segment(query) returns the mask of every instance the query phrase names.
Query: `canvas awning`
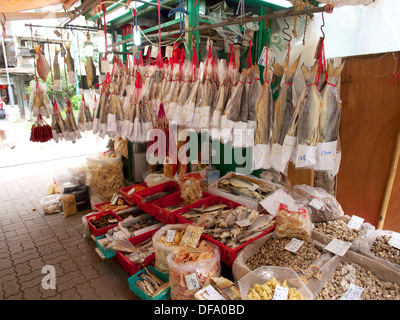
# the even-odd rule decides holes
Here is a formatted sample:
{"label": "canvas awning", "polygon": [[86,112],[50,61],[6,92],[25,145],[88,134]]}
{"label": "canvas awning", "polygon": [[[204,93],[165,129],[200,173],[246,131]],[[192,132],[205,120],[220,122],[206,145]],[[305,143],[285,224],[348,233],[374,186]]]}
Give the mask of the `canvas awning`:
{"label": "canvas awning", "polygon": [[5,13],[12,13],[24,11],[29,10],[44,8],[45,7],[55,5],[62,4],[67,0],[32,0],[28,1],[24,0],[0,0],[0,12]]}

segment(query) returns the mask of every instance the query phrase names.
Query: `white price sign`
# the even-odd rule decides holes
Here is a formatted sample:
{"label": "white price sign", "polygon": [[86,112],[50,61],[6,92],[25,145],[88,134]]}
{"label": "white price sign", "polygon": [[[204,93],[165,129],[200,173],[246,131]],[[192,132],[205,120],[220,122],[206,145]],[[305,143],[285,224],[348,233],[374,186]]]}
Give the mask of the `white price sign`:
{"label": "white price sign", "polygon": [[364,221],[364,219],[360,217],[353,215],[349,221],[347,225],[348,228],[358,230]]}
{"label": "white price sign", "polygon": [[196,274],[195,273],[191,273],[193,274],[186,275],[185,278],[186,283],[189,290],[193,290],[201,288],[197,280]]}
{"label": "white price sign", "polygon": [[290,242],[285,246],[285,249],[293,253],[296,253],[299,249],[304,243],[304,241],[296,238],[292,238]]}
{"label": "white price sign", "polygon": [[350,284],[350,286],[348,290],[346,292],[341,299],[342,300],[358,300],[362,294],[364,290],[364,288],[356,286],[357,285]]}
{"label": "white price sign", "polygon": [[176,232],[176,230],[168,230],[166,234],[166,241],[169,243],[173,242],[175,238]]}
{"label": "white price sign", "polygon": [[394,233],[388,242],[391,246],[395,248],[400,250],[400,234],[396,233]]}
{"label": "white price sign", "polygon": [[352,244],[353,243],[343,241],[338,239],[334,239],[324,248],[328,251],[339,256],[343,256],[345,254]]}
{"label": "white price sign", "polygon": [[288,290],[290,289],[277,285],[275,288],[274,294],[272,300],[287,300],[288,294]]}

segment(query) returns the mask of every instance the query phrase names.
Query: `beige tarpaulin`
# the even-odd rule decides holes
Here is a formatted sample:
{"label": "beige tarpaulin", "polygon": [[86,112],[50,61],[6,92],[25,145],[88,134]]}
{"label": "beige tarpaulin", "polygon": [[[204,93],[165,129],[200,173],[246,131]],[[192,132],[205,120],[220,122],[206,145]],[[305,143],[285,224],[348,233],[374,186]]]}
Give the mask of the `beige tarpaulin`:
{"label": "beige tarpaulin", "polygon": [[30,1],[24,0],[0,0],[0,12],[5,13],[10,13],[19,12],[27,10],[37,9],[42,8],[53,5],[62,4],[67,0],[28,0]]}

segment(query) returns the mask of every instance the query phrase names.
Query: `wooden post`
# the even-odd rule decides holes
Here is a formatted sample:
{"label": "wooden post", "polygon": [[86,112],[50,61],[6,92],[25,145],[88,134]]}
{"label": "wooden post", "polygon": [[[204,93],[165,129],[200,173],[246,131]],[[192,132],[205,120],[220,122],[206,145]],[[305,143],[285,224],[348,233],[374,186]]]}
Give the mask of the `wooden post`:
{"label": "wooden post", "polygon": [[383,229],[383,227],[389,203],[395,178],[399,160],[400,154],[400,128],[399,130],[395,148],[393,157],[392,159],[392,163],[389,175],[382,205],[377,228],[379,229]]}

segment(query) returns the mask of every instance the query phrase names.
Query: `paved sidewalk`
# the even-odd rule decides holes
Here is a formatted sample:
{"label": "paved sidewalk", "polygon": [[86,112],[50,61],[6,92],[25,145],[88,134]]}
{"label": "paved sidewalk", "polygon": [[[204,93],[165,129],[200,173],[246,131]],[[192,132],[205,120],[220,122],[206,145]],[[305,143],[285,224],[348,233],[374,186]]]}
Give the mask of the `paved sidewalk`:
{"label": "paved sidewalk", "polygon": [[[36,154],[26,154],[22,160],[12,153],[20,148],[18,155],[23,155],[22,149],[24,142],[22,139],[15,149],[0,149],[0,158],[3,158],[3,166],[0,165],[0,300],[106,300],[127,300],[138,299],[129,289],[127,280],[129,275],[114,259],[102,260],[95,251],[96,245],[92,240],[83,238],[82,214],[64,218],[61,214],[47,215],[42,214],[40,200],[47,195],[47,185],[56,173],[60,173],[63,169],[81,164],[86,158],[86,154],[94,150],[102,151],[103,144],[80,147],[65,144],[56,146],[49,144],[31,146],[27,149]],[[54,266],[56,273],[56,289],[44,289],[41,282],[48,273],[42,273],[42,268],[47,265]],[[54,155],[51,159],[70,157],[63,160],[46,161],[52,150]]]}

